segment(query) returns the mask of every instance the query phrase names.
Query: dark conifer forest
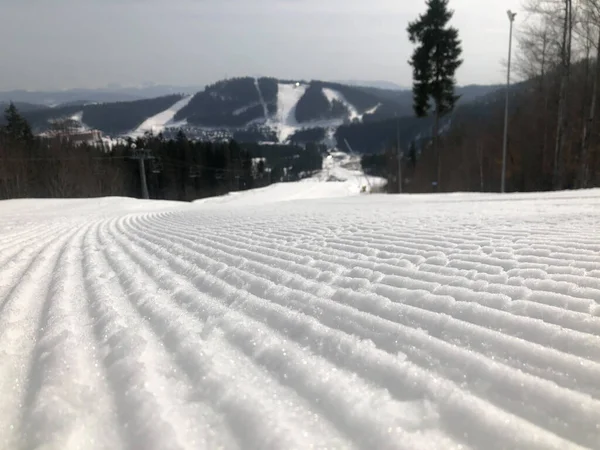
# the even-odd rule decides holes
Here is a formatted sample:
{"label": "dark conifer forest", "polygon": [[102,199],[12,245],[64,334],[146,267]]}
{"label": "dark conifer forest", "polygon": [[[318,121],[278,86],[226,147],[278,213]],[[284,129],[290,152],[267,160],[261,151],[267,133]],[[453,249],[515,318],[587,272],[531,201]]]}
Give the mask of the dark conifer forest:
{"label": "dark conifer forest", "polygon": [[76,145],[61,138],[43,138],[34,136],[30,123],[11,105],[5,112],[5,125],[0,128],[0,199],[33,197],[38,198],[68,197],[73,198],[115,196],[141,197],[142,192],[139,161],[133,158],[137,149],[147,149],[149,158],[144,163],[150,199],[159,199],[187,201],[265,186],[273,183],[297,180],[311,175],[321,169],[323,148],[314,144],[302,146],[280,145],[241,144],[234,140],[218,142],[199,142],[188,139],[181,131],[172,140],[160,135],[149,135],[108,147],[83,144]]}

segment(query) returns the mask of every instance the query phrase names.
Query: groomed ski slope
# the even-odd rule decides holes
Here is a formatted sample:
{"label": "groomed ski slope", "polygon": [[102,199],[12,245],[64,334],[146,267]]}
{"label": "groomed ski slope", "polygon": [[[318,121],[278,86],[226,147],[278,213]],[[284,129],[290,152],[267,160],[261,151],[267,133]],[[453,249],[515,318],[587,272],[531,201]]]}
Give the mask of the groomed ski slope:
{"label": "groomed ski slope", "polygon": [[346,449],[551,449],[600,448],[600,191],[551,194],[402,196],[369,195],[302,200],[281,196],[280,201],[247,206],[244,202],[184,204],[123,199],[61,200],[20,200],[0,202],[0,449]]}
{"label": "groomed ski slope", "polygon": [[[367,192],[381,190],[387,181],[382,178],[365,175],[361,168],[360,161],[360,156],[340,152],[336,152],[324,158],[322,170],[316,173],[313,177],[305,178],[298,182],[276,183],[269,186],[248,191],[234,192],[227,195],[202,199],[194,202],[198,204],[224,204],[248,206],[261,206],[266,204],[287,201],[346,197],[359,195],[363,190]],[[335,179],[335,182],[326,182],[331,179]]]}

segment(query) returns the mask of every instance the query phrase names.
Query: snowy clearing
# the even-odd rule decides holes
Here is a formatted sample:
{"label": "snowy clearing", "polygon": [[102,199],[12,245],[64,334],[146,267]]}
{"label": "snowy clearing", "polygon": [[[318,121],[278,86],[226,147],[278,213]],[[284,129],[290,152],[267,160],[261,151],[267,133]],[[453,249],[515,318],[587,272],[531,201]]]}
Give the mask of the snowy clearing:
{"label": "snowy clearing", "polygon": [[330,103],[337,101],[344,105],[350,114],[349,118],[351,122],[357,119],[362,120],[362,117],[354,106],[348,102],[344,96],[339,92],[329,88],[323,88],[322,90],[324,94]]}
{"label": "snowy clearing", "polygon": [[[17,200],[0,202],[0,449],[306,449],[310,448],[435,449],[554,449],[599,448],[600,436],[600,190],[592,191],[500,196],[471,194],[405,196],[361,195],[292,201],[248,202],[256,192],[237,194],[239,202],[184,204],[119,198],[82,200]],[[305,190],[321,184],[333,189],[341,183],[289,183]]]}
{"label": "snowy clearing", "polygon": [[381,103],[375,105],[361,114],[358,111],[350,102],[348,102],[344,95],[338,91],[328,88],[323,88],[323,92],[326,97],[331,104],[333,101],[337,101],[343,104],[349,112],[349,120],[352,121],[358,120],[358,121],[362,122],[365,115],[369,115],[373,114],[378,110],[381,105]]}
{"label": "snowy clearing", "polygon": [[278,83],[277,106],[277,113],[274,121],[271,125],[276,129],[279,142],[286,142],[291,135],[300,128],[295,116],[297,104],[307,90],[308,85],[302,84],[298,85],[294,84],[288,84]]}
{"label": "snowy clearing", "polygon": [[164,111],[146,120],[135,130],[128,135],[134,138],[141,137],[149,131],[156,134],[164,131],[169,125],[174,127],[177,125],[173,121],[176,114],[182,109],[187,106],[193,97],[193,95],[188,95]]}
{"label": "snowy clearing", "polygon": [[[325,128],[327,136],[325,140],[332,146],[337,145],[334,138],[335,130],[344,123],[344,119],[340,118],[334,119],[315,120],[299,123],[296,117],[296,109],[298,103],[308,89],[308,85],[302,84],[278,84],[277,109],[277,113],[274,117],[267,120],[266,124],[273,129],[276,130],[278,142],[283,143],[288,142],[289,138],[294,135],[297,131],[316,128]],[[346,106],[352,108],[350,104]]]}

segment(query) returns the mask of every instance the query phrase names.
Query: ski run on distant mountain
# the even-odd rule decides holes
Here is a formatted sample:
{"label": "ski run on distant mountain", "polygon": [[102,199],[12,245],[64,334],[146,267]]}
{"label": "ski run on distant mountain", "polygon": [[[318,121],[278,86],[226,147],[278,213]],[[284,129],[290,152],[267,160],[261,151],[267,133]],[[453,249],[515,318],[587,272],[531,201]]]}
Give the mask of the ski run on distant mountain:
{"label": "ski run on distant mountain", "polygon": [[[194,94],[173,92],[159,97],[116,102],[96,102],[82,99],[49,108],[41,105],[22,104],[24,116],[38,133],[44,133],[53,127],[57,120],[68,120],[70,128],[78,124],[80,129],[97,130],[113,138],[127,137],[140,138],[146,133],[164,133],[171,137],[181,129],[192,139],[205,140],[237,139],[254,142],[293,143],[320,142],[332,147],[336,145],[336,135],[340,127],[361,124],[368,128],[368,122],[379,122],[401,117],[413,122],[412,95],[410,91],[393,90],[320,81],[300,81],[245,77],[219,81]],[[495,87],[463,88],[471,100],[490,94]],[[371,150],[379,150],[381,137],[369,140]],[[422,131],[420,125],[403,138],[411,139]]]}
{"label": "ski run on distant mountain", "polygon": [[191,95],[190,95],[177,102],[170,108],[146,120],[134,131],[129,135],[132,137],[139,137],[144,135],[144,133],[149,132],[155,134],[162,132],[168,127],[176,127],[185,125],[185,122],[176,123],[172,122],[176,114],[183,108],[188,105],[192,97]]}

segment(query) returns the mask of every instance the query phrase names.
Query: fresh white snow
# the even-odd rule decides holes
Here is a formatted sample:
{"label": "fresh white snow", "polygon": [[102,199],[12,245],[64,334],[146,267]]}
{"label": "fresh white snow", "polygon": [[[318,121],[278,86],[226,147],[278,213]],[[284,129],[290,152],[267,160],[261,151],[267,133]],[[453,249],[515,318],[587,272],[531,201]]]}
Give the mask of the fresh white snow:
{"label": "fresh white snow", "polygon": [[188,95],[164,111],[154,116],[147,119],[135,130],[129,134],[132,137],[142,137],[146,132],[150,131],[154,133],[159,133],[164,131],[169,126],[175,126],[173,120],[176,114],[182,109],[187,106],[193,97],[193,95]]}
{"label": "fresh white snow", "polygon": [[327,194],[345,183],[313,181],[286,184],[289,191],[319,189],[320,198],[269,198],[254,191],[238,194],[235,202],[178,203],[114,198],[78,200],[14,200],[0,202],[0,449],[305,449],[312,448],[433,449],[557,449],[600,448],[600,191],[499,195],[464,194],[400,196]]}

